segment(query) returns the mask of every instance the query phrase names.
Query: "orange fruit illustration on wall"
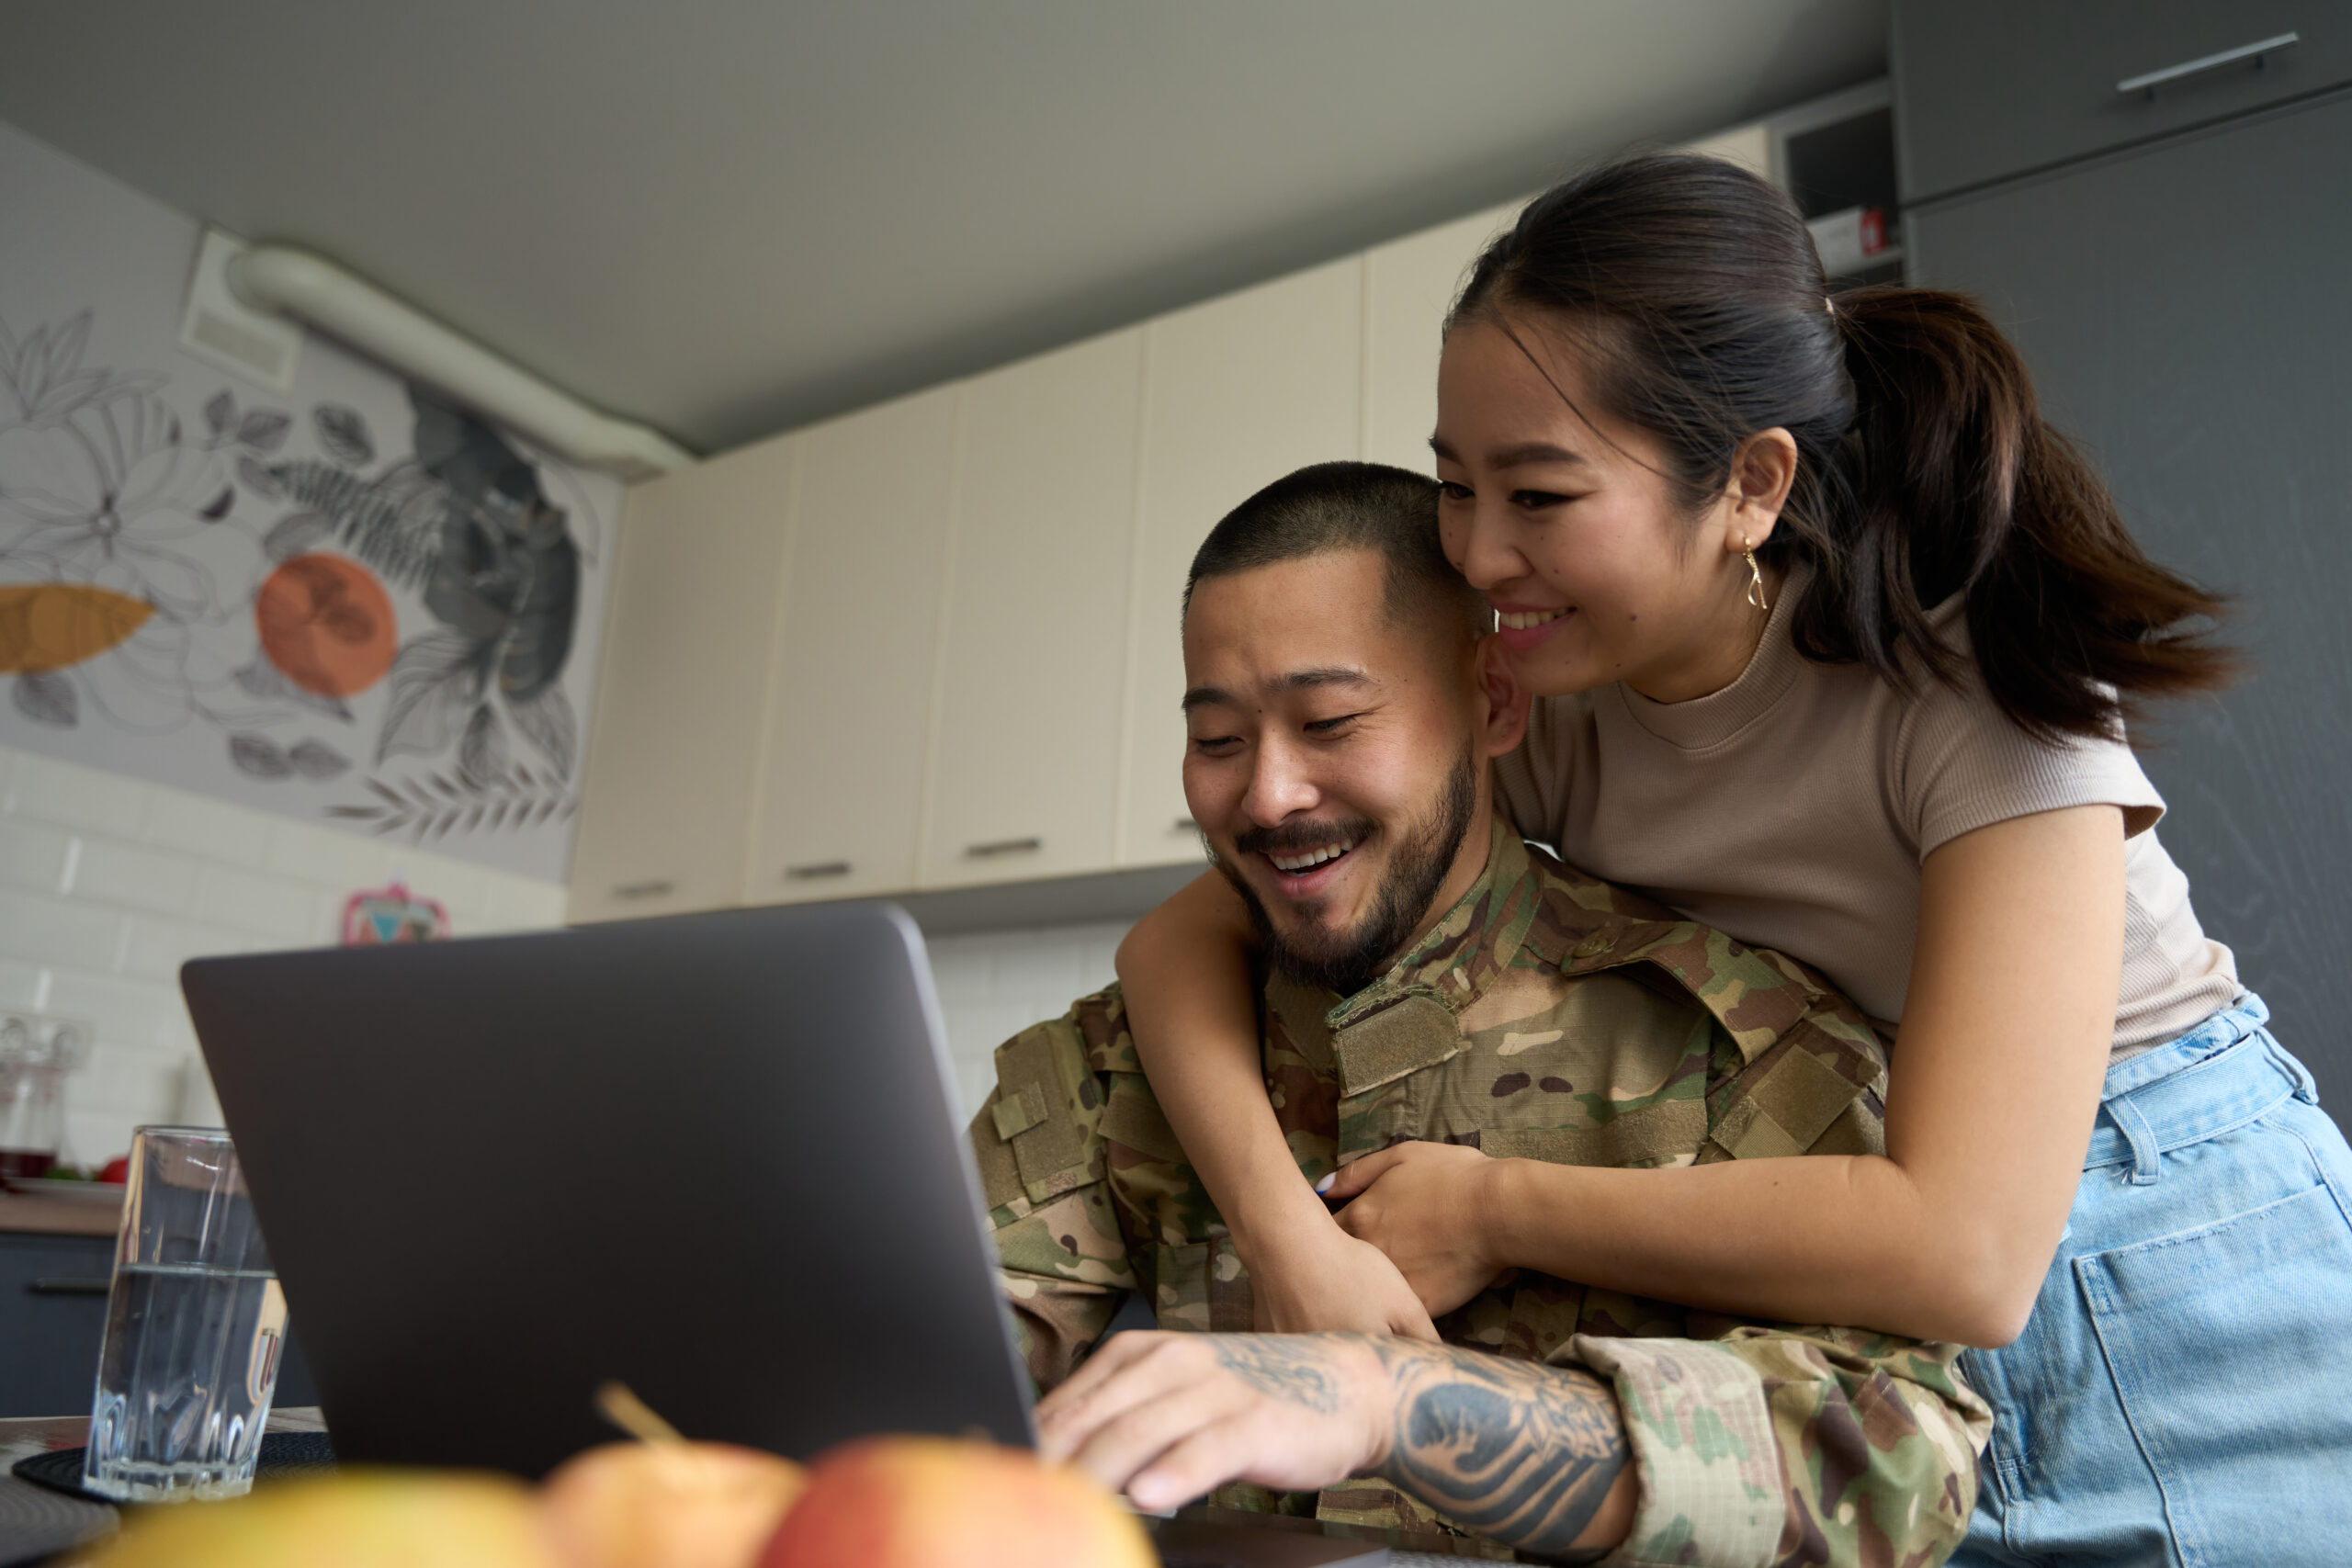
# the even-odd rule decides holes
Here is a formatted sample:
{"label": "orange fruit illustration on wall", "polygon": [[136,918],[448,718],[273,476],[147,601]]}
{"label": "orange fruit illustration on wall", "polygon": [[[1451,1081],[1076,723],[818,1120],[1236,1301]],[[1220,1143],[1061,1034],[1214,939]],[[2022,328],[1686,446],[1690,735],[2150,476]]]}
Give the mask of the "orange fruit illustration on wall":
{"label": "orange fruit illustration on wall", "polygon": [[254,597],[254,615],[265,657],[292,683],[316,695],[339,699],[363,692],[384,677],[398,651],[395,612],[382,585],[366,567],[345,556],[309,552],[286,560],[267,577]]}
{"label": "orange fruit illustration on wall", "polygon": [[40,674],[80,663],[121,643],[136,632],[153,613],[148,602],[89,585],[51,583],[29,585],[0,585],[0,674]]}

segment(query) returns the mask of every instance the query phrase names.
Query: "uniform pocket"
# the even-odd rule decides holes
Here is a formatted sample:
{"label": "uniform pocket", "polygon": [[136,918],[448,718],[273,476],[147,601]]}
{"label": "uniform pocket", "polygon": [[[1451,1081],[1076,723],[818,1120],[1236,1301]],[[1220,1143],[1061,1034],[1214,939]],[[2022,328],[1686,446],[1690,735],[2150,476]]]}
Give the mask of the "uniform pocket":
{"label": "uniform pocket", "polygon": [[2346,1497],[2352,1496],[2352,1227],[2326,1185],[2315,1187],[2205,1226],[2073,1260],[2076,1278],[2136,1440],[2161,1489],[2177,1545],[2186,1564],[2338,1562],[2346,1545]]}

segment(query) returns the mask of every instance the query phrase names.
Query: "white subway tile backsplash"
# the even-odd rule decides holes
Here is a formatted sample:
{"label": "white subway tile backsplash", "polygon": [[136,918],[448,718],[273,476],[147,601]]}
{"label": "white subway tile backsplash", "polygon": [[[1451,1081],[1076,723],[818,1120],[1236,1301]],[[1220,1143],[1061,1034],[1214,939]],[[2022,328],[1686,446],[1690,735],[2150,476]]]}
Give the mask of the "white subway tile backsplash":
{"label": "white subway tile backsplash", "polygon": [[73,835],[46,826],[17,818],[0,818],[0,884],[50,895],[62,891],[67,870],[76,858]]}
{"label": "white subway tile backsplash", "polygon": [[181,1100],[185,1056],[179,1054],[101,1045],[92,1052],[89,1061],[74,1077],[70,1097],[78,1110],[131,1114],[143,1122],[167,1122],[176,1117]]}
{"label": "white subway tile backsplash", "polygon": [[311,945],[331,940],[332,932],[321,924],[322,895],[314,888],[260,874],[206,865],[198,874],[193,912],[207,922],[248,931],[286,946]]}
{"label": "white subway tile backsplash", "polygon": [[74,898],[168,915],[186,914],[192,906],[200,864],[181,856],[151,849],[138,848],[90,836],[82,840],[65,891]]}
{"label": "white subway tile backsplash", "polygon": [[153,788],[144,834],[145,842],[175,853],[248,869],[257,869],[264,863],[274,823],[271,817],[182,791]]}
{"label": "white subway tile backsplash", "polygon": [[9,782],[5,808],[9,814],[62,827],[90,830],[126,840],[136,840],[144,822],[149,787],[134,779],[62,762],[33,753],[18,753]]}
{"label": "white subway tile backsplash", "polygon": [[253,937],[223,928],[188,925],[134,917],[130,921],[120,968],[126,976],[175,984],[180,964],[193,958],[243,953],[253,944]]}
{"label": "white subway tile backsplash", "polygon": [[179,1043],[185,1037],[186,1009],[175,985],[94,975],[62,967],[52,970],[43,1010],[51,1013],[89,1020],[96,1026],[96,1043],[103,1047],[153,1050]]}
{"label": "white subway tile backsplash", "polygon": [[1067,1000],[1082,993],[1082,946],[1035,939],[1029,942],[1009,947],[997,955],[990,994],[1001,999],[1059,997]]}
{"label": "white subway tile backsplash", "polygon": [[34,896],[0,891],[0,954],[20,960],[69,964],[100,972],[112,971],[118,960],[123,933],[123,917],[113,910]]}
{"label": "white subway tile backsplash", "polygon": [[0,959],[0,1008],[40,1013],[43,1009],[48,981],[48,971],[37,965],[8,959]]}

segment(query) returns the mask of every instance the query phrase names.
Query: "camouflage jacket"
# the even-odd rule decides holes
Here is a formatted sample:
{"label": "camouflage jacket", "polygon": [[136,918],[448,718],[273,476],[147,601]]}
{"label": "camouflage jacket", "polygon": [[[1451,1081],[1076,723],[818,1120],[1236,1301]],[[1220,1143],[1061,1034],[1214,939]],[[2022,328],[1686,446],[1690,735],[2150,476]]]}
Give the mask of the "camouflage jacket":
{"label": "camouflage jacket", "polygon": [[[1271,976],[1261,990],[1267,1093],[1303,1174],[1315,1179],[1360,1155],[1410,1138],[1468,1144],[1497,1156],[1624,1168],[1882,1149],[1884,1049],[1860,1013],[1803,967],[1571,870],[1498,824],[1485,874],[1419,943],[1371,986],[1347,999]],[[1614,1382],[1642,1491],[1634,1533],[1611,1562],[1712,1563],[1940,1562],[1964,1533],[1990,1413],[1955,1373],[1956,1348],[1845,1329],[1755,1324],[1516,1270],[1437,1324],[1448,1342],[1528,1359],[1586,1365]],[[1162,1328],[1246,1331],[1253,1325],[1249,1278],[1141,1073],[1115,986],[998,1048],[999,1084],[970,1129],[1012,1305],[1034,1373],[1051,1387],[1095,1344],[1128,1292],[1147,1292]],[[1230,1487],[1213,1501],[1380,1528],[1399,1542],[1510,1558],[1383,1484],[1366,1481],[1298,1499]]]}

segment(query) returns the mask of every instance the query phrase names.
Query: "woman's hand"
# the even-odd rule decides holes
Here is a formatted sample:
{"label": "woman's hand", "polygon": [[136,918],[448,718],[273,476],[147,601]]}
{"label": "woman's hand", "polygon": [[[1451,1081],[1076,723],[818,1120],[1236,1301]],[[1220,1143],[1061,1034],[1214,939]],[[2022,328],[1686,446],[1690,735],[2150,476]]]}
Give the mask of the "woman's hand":
{"label": "woman's hand", "polygon": [[1255,1327],[1263,1333],[1342,1332],[1401,1336],[1435,1343],[1439,1337],[1429,1312],[1397,1267],[1376,1247],[1347,1234],[1322,1216],[1314,1216],[1312,1224],[1283,1237],[1280,1248],[1250,1264]]}
{"label": "woman's hand", "polygon": [[1350,1337],[1130,1332],[1114,1337],[1036,1408],[1041,1455],[1049,1461],[1070,1461],[1147,1511],[1170,1510],[1229,1481],[1247,1481],[1281,1490],[1316,1490],[1373,1468],[1388,1453],[1395,1391],[1387,1370],[1362,1339]]}
{"label": "woman's hand", "polygon": [[1356,1159],[1341,1168],[1323,1191],[1327,1199],[1349,1201],[1335,1217],[1344,1233],[1378,1249],[1397,1269],[1431,1318],[1456,1309],[1487,1287],[1504,1266],[1489,1246],[1490,1176],[1497,1163],[1476,1148],[1414,1140]]}

